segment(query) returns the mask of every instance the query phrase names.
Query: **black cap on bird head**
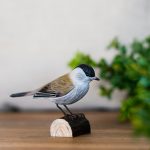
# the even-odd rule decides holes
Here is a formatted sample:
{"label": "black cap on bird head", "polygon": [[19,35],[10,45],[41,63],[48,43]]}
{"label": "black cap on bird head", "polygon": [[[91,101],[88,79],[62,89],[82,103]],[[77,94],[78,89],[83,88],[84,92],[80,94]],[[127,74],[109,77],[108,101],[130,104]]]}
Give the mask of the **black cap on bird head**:
{"label": "black cap on bird head", "polygon": [[90,66],[85,64],[81,64],[76,67],[77,69],[77,67],[82,69],[86,75],[86,76],[91,77],[95,77],[95,73],[94,69]]}

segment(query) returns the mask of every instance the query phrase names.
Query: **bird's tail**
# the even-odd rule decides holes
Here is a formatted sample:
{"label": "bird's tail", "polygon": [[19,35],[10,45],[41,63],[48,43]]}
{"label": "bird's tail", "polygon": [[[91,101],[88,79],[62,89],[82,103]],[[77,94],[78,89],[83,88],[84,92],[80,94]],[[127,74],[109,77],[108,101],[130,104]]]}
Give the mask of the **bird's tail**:
{"label": "bird's tail", "polygon": [[33,91],[29,91],[27,92],[15,93],[10,95],[10,97],[20,97],[33,95],[35,93]]}

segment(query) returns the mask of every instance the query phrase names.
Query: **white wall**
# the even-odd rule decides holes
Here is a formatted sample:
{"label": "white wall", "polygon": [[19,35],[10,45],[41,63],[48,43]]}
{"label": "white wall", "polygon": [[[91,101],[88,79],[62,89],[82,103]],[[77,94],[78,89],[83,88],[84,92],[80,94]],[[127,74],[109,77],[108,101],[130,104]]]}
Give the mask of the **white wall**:
{"label": "white wall", "polygon": [[[33,100],[29,97],[16,99],[15,100],[8,97],[8,95],[14,92],[25,91],[30,89],[34,89],[71,70],[67,66],[68,61],[71,59],[77,50],[81,50],[92,55],[96,60],[104,56],[110,59],[114,53],[106,51],[106,46],[114,36],[118,36],[123,42],[128,43],[135,37],[142,38],[150,33],[150,0],[0,0],[0,80],[0,103],[1,107],[6,103],[10,103],[18,106],[22,108],[50,108],[56,106],[47,100]],[[114,107],[118,107],[120,103],[118,96],[115,96],[112,101],[109,101],[105,98],[98,96],[98,83],[92,83],[92,87],[94,86],[83,100],[71,107],[96,107],[101,106]]]}

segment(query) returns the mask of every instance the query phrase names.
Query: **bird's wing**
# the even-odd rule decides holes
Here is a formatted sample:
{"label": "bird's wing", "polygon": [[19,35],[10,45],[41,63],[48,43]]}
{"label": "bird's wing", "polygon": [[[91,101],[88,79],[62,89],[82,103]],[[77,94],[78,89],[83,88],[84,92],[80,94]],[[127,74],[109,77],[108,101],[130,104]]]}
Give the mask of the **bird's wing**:
{"label": "bird's wing", "polygon": [[39,91],[34,94],[34,97],[60,97],[65,95],[71,91],[74,87],[74,86],[69,76],[69,74],[66,74],[62,76],[51,82],[47,84],[41,88],[40,87]]}

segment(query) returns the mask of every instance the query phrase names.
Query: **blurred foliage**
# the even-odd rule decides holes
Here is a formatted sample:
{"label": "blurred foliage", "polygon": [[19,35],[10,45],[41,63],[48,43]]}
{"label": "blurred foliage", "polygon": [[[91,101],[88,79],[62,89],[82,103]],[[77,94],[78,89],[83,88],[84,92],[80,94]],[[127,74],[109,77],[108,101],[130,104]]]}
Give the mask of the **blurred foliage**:
{"label": "blurred foliage", "polygon": [[73,68],[78,65],[82,63],[88,64],[94,67],[99,69],[99,75],[101,79],[106,80],[110,84],[109,88],[105,85],[100,85],[100,95],[106,96],[110,98],[114,90],[117,89],[125,90],[128,93],[122,104],[120,111],[120,121],[130,121],[134,128],[137,134],[146,136],[150,138],[150,37],[146,37],[143,41],[135,40],[129,45],[125,45],[120,42],[117,38],[114,38],[108,46],[108,49],[112,49],[117,51],[117,53],[111,62],[108,62],[104,57],[97,62],[90,57],[91,56],[80,52],[78,52],[70,62],[69,66]]}

